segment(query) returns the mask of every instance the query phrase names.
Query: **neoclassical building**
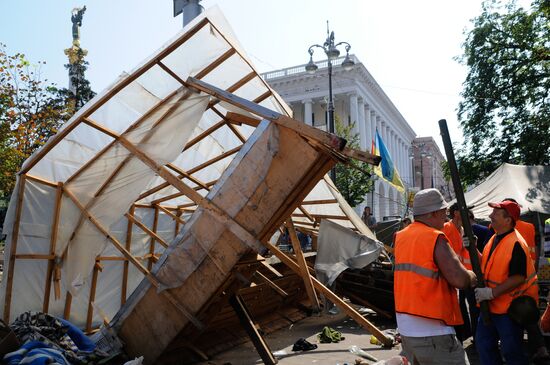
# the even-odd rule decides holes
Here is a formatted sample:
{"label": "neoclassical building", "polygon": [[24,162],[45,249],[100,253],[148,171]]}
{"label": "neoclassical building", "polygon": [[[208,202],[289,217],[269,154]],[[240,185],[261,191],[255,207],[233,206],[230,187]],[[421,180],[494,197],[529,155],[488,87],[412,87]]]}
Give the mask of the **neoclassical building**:
{"label": "neoclassical building", "polygon": [[[335,115],[344,123],[355,122],[355,131],[360,137],[361,149],[370,151],[373,137],[378,130],[405,184],[409,187],[414,186],[412,164],[409,158],[412,142],[417,135],[366,68],[354,55],[350,55],[355,63],[353,70],[347,71],[340,66],[345,57],[340,57],[333,61],[333,74],[332,78]],[[263,77],[283,98],[291,106],[295,118],[327,131],[328,74],[327,69],[328,65],[326,61],[316,62],[318,69],[314,74],[306,73],[305,64],[264,73]],[[360,212],[365,205],[372,206],[376,219],[381,220],[385,217],[402,215],[405,207],[404,196],[384,180],[378,179],[375,183],[375,191],[367,195],[364,203],[355,209]]]}

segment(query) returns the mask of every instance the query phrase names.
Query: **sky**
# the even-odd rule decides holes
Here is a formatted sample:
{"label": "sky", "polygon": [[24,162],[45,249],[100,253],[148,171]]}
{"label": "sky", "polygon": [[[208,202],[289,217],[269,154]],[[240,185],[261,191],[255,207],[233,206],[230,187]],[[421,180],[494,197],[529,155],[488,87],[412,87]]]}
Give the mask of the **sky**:
{"label": "sky", "polygon": [[[447,119],[452,141],[460,142],[463,138],[457,123],[456,111],[467,69],[454,59],[461,55],[465,29],[471,29],[471,20],[481,12],[481,0],[338,0],[202,0],[201,5],[205,8],[218,5],[231,25],[237,38],[259,71],[264,72],[306,63],[309,59],[307,48],[314,43],[322,44],[326,37],[326,21],[335,33],[336,42],[345,41],[351,44],[351,50],[365,66],[419,136],[432,136],[443,150],[437,121],[442,118]],[[62,87],[68,86],[68,75],[63,65],[68,62],[63,50],[71,45],[71,9],[86,5],[81,32],[81,46],[88,51],[89,68],[86,74],[94,91],[99,92],[115,80],[122,72],[131,70],[159,48],[182,28],[182,16],[173,17],[173,0],[0,0],[0,42],[6,44],[9,53],[22,52],[31,63],[47,62],[41,69],[42,77]]]}

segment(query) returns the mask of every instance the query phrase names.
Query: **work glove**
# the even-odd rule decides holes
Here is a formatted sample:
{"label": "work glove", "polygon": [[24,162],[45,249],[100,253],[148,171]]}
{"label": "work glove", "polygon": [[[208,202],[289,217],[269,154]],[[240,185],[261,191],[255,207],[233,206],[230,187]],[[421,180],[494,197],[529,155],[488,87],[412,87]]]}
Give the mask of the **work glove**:
{"label": "work glove", "polygon": [[493,293],[492,288],[486,287],[482,288],[476,288],[474,289],[475,293],[475,298],[478,303],[487,300],[492,300],[494,297]]}

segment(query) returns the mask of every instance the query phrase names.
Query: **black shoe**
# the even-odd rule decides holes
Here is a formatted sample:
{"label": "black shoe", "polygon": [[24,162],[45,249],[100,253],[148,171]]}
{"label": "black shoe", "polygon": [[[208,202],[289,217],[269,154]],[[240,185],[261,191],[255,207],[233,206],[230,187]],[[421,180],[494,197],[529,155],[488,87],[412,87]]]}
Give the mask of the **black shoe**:
{"label": "black shoe", "polygon": [[300,338],[293,346],[292,351],[307,351],[312,350],[317,348],[317,346],[316,344],[312,344],[303,338]]}

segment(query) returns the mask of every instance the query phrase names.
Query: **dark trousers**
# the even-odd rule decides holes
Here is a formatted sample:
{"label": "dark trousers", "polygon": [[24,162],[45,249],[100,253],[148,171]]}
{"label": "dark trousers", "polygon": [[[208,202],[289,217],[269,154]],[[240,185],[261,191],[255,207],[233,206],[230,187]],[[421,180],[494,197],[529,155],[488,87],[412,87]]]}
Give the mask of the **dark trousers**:
{"label": "dark trousers", "polygon": [[455,326],[455,330],[458,338],[462,342],[471,336],[475,336],[479,314],[479,309],[476,304],[475,298],[475,294],[473,289],[466,289],[462,290],[459,290],[459,301],[461,312],[464,322],[464,324],[459,326]]}

